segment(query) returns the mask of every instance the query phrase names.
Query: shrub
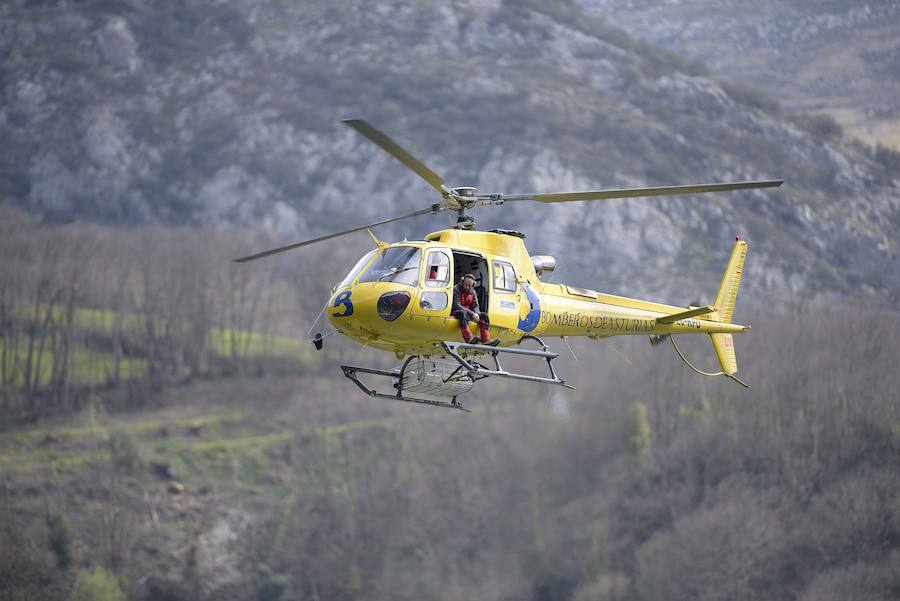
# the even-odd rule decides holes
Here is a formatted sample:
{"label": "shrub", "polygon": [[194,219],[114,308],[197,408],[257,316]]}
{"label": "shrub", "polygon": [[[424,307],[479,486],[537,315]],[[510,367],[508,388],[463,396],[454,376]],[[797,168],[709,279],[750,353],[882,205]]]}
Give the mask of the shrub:
{"label": "shrub", "polygon": [[257,572],[256,593],[259,601],[279,601],[284,598],[288,583],[287,578],[283,575],[274,573],[266,564],[259,564]]}
{"label": "shrub", "polygon": [[876,145],[874,152],[874,159],[894,175],[900,176],[900,153],[888,147],[879,144]]}
{"label": "shrub", "polygon": [[717,81],[722,90],[733,100],[738,103],[774,115],[780,114],[781,109],[779,103],[764,92],[756,88],[723,79]]}
{"label": "shrub", "polygon": [[829,115],[821,113],[810,115],[797,115],[792,119],[797,126],[819,139],[824,140],[837,140],[843,137],[843,128]]}
{"label": "shrub", "polygon": [[645,403],[638,402],[626,417],[623,430],[626,440],[626,447],[630,453],[637,457],[641,457],[646,455],[650,448],[651,440],[651,429],[647,413],[647,407]]}
{"label": "shrub", "polygon": [[74,536],[68,519],[63,513],[56,512],[46,514],[46,523],[48,531],[49,546],[56,559],[57,565],[61,570],[66,570],[74,563]]}
{"label": "shrub", "polygon": [[97,567],[91,572],[83,569],[79,574],[76,590],[73,596],[73,601],[126,601],[126,597],[122,591],[115,575],[102,567]]}
{"label": "shrub", "polygon": [[144,460],[138,443],[136,439],[130,432],[124,431],[119,431],[111,434],[107,443],[113,468],[117,471],[127,474],[133,474],[144,467]]}

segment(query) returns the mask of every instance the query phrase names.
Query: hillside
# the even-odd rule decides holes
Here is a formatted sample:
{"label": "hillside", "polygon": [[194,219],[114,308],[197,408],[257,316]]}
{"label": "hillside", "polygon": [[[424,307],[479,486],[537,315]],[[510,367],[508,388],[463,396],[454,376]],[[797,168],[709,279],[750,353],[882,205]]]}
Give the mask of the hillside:
{"label": "hillside", "polygon": [[581,0],[582,5],[601,14],[636,37],[694,60],[701,60],[715,73],[762,89],[789,110],[828,113],[853,135],[873,144],[882,144],[900,151],[900,5],[891,1],[854,2],[837,0],[753,2],[695,0],[676,2]]}
{"label": "hillside", "polygon": [[536,601],[675,600],[878,600],[895,598],[900,588],[900,511],[897,504],[900,431],[893,355],[872,350],[873,332],[890,339],[900,334],[900,324],[895,313],[820,310],[816,314],[767,319],[739,342],[750,391],[728,382],[697,380],[672,355],[641,340],[615,341],[618,351],[572,341],[580,361],[561,356],[561,367],[579,389],[562,393],[519,383],[488,382],[473,395],[470,414],[364,398],[335,370],[310,369],[301,376],[207,379],[152,394],[143,407],[112,412],[109,391],[98,390],[86,412],[0,430],[0,594],[13,599],[112,599],[90,591],[93,578],[137,601],[339,599],[532,599]]}
{"label": "hillside", "polygon": [[[530,250],[558,256],[560,277],[575,284],[683,303],[711,293],[720,276],[730,239],[739,232],[752,242],[746,291],[749,296],[785,298],[799,294],[837,296],[860,292],[897,297],[899,277],[897,170],[893,163],[843,139],[827,120],[785,115],[763,94],[707,76],[705,67],[637,41],[570,3],[459,2],[383,3],[376,8],[359,1],[294,4],[265,0],[241,3],[154,5],[124,1],[93,0],[81,3],[8,4],[0,8],[0,63],[4,100],[0,116],[0,196],[50,221],[80,220],[138,224],[236,225],[271,229],[285,241],[416,209],[434,201],[426,185],[337,121],[348,116],[365,117],[396,138],[455,185],[476,184],[484,190],[513,193],[782,177],[788,182],[776,191],[725,194],[707,198],[659,199],[560,207],[520,206],[480,212],[480,225],[525,230]],[[418,237],[445,224],[444,219],[424,218],[382,230],[382,235]]]}

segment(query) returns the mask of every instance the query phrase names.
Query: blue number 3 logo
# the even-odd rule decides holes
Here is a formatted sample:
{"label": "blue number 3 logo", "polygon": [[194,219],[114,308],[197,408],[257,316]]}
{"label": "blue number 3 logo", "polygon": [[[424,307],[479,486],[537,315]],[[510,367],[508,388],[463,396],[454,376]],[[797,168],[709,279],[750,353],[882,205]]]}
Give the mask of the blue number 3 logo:
{"label": "blue number 3 logo", "polygon": [[354,311],[353,303],[350,301],[351,291],[344,291],[336,296],[332,306],[336,308],[342,305],[347,309],[343,313],[335,312],[331,315],[334,317],[346,317],[352,315]]}

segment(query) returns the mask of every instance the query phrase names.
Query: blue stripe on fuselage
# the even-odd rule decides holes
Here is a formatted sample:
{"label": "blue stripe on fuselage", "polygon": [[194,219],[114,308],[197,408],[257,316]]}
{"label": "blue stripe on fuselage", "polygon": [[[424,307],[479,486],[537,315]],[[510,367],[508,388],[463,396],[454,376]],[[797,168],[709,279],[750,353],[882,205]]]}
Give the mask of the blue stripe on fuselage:
{"label": "blue stripe on fuselage", "polygon": [[524,290],[530,305],[530,309],[527,315],[523,320],[520,316],[518,324],[519,329],[526,332],[531,332],[538,326],[540,319],[540,299],[538,294],[527,284],[521,284]]}

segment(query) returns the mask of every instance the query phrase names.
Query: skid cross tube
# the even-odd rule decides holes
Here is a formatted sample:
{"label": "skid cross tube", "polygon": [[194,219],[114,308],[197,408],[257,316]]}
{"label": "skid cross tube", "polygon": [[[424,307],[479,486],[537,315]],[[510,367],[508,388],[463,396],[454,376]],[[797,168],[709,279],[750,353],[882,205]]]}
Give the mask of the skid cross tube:
{"label": "skid cross tube", "polygon": [[[479,376],[483,377],[496,376],[563,386],[570,389],[575,389],[558,376],[553,368],[552,361],[559,356],[557,353],[547,350],[545,345],[542,350],[532,350],[494,347],[489,347],[482,345],[445,341],[440,343],[448,355],[455,359],[460,365],[474,377]],[[505,353],[515,355],[545,359],[550,372],[550,378],[506,371],[501,365],[499,357]],[[464,356],[465,351],[471,351],[475,353],[491,355],[495,365],[495,369],[488,368]]]}
{"label": "skid cross tube", "polygon": [[[341,368],[345,376],[352,381],[365,393],[371,397],[421,404],[453,409],[457,409],[467,412],[471,412],[466,409],[453,397],[451,401],[441,401],[414,397],[404,396],[402,389],[402,376],[409,362],[408,360],[400,371],[391,371],[344,365]],[[358,377],[358,372],[383,377],[388,377],[397,381],[393,385],[398,391],[394,394],[381,393],[365,385]]]}

